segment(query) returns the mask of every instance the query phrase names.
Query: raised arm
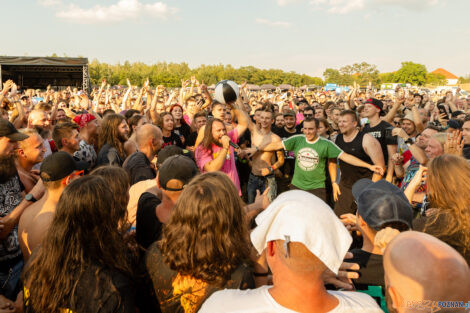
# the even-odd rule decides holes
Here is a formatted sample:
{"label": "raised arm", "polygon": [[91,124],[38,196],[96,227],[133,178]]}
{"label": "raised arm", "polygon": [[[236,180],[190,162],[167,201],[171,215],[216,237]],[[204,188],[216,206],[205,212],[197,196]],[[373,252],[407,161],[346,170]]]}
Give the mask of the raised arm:
{"label": "raised arm", "polygon": [[[383,169],[385,169],[385,164],[384,157],[379,141],[369,134],[365,134],[363,138],[363,147],[368,156],[370,157],[374,165],[380,166]],[[382,177],[382,175],[374,172],[372,179],[373,182],[380,180]]]}
{"label": "raised arm", "polygon": [[385,121],[389,123],[392,123],[394,118],[405,99],[403,98],[405,97],[397,97],[392,107],[383,119]]}
{"label": "raised arm", "polygon": [[202,110],[203,110],[208,107],[212,104],[212,98],[208,90],[206,85],[203,80],[201,86],[201,91],[206,97],[204,103],[200,108]]}
{"label": "raised arm", "polygon": [[243,109],[243,102],[241,98],[239,96],[233,106],[233,113],[234,115],[237,119],[238,123],[236,127],[236,128],[238,132],[238,136],[241,136],[245,131],[248,127],[251,122],[251,120],[248,115]]}

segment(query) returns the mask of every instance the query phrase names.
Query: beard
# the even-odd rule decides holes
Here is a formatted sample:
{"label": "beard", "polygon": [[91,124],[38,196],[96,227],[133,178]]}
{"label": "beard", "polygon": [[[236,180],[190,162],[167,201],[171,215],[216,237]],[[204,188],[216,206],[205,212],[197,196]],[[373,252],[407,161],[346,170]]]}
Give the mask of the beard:
{"label": "beard", "polygon": [[49,129],[40,127],[41,126],[33,126],[34,128],[41,137],[41,138],[46,139],[48,138],[50,133]]}
{"label": "beard", "polygon": [[118,140],[122,143],[126,142],[129,138],[128,137],[126,134],[123,134],[118,132],[117,136]]}
{"label": "beard", "polygon": [[2,184],[6,182],[16,175],[17,175],[17,170],[15,164],[15,157],[16,156],[12,155],[7,157],[4,156],[0,157],[0,184]]}

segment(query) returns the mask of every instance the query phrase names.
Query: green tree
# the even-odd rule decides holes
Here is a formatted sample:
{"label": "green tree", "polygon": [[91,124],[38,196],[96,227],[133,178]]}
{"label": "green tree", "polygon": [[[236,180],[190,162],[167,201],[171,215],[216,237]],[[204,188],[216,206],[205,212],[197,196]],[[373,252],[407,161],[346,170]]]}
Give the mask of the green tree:
{"label": "green tree", "polygon": [[444,75],[440,74],[429,73],[427,76],[427,84],[430,84],[436,86],[445,85],[447,84],[447,80]]}
{"label": "green tree", "polygon": [[344,77],[344,85],[351,85],[355,81],[360,85],[367,85],[370,81],[375,85],[379,83],[379,72],[376,65],[369,64],[365,62],[360,63],[353,63],[355,64],[345,66],[340,68],[339,71]]}
{"label": "green tree", "polygon": [[341,84],[341,83],[343,80],[342,74],[341,74],[339,70],[330,68],[328,68],[324,71],[323,76],[324,78],[326,83],[330,83]]}
{"label": "green tree", "polygon": [[388,72],[384,73],[380,73],[379,76],[379,82],[382,83],[395,83],[396,81],[396,80],[395,76],[396,72]]}
{"label": "green tree", "polygon": [[142,86],[148,77],[152,86],[160,84],[170,87],[176,87],[181,86],[181,79],[188,79],[193,75],[208,85],[214,84],[223,79],[230,79],[240,83],[244,81],[253,84],[263,84],[267,83],[278,85],[285,83],[295,86],[300,86],[308,84],[316,84],[320,85],[324,82],[319,78],[293,72],[287,72],[277,69],[259,69],[252,66],[241,67],[237,69],[230,65],[202,65],[193,69],[189,68],[188,63],[172,63],[160,62],[155,64],[149,65],[140,62],[132,63],[126,61],[122,64],[117,64],[113,65],[100,62],[94,58],[89,65],[90,76],[92,84],[99,84],[102,78],[106,78],[110,84],[116,85],[118,84],[125,85],[128,77],[133,84]]}
{"label": "green tree", "polygon": [[396,81],[400,83],[409,83],[415,85],[422,86],[427,82],[427,78],[428,74],[425,65],[414,63],[409,61],[407,62],[402,62],[401,68],[396,72],[395,77]]}
{"label": "green tree", "polygon": [[461,84],[463,84],[470,83],[470,74],[464,77],[460,77],[458,80],[458,83]]}

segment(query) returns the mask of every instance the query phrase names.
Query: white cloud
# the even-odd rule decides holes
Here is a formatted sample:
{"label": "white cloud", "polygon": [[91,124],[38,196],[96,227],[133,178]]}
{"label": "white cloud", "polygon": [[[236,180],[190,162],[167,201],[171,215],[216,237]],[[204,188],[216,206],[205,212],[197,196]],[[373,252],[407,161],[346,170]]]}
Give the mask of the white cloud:
{"label": "white cloud", "polygon": [[278,5],[281,6],[285,6],[290,4],[302,2],[304,0],[277,0]]}
{"label": "white cloud", "polygon": [[265,19],[261,18],[257,18],[255,21],[256,23],[270,26],[275,27],[282,27],[286,28],[291,26],[292,25],[288,22],[282,21],[272,21]]}
{"label": "white cloud", "polygon": [[[74,4],[70,4],[68,8],[57,12],[56,16],[71,22],[83,24],[106,23],[113,23],[131,19],[136,19],[141,16],[145,15],[162,19],[166,19],[176,13],[178,9],[161,2],[157,2],[150,4],[144,4],[137,0],[120,0],[115,4],[108,6],[95,5],[94,7],[87,9],[82,8]],[[44,0],[47,1],[55,1],[53,0]]]}
{"label": "white cloud", "polygon": [[63,2],[60,0],[39,0],[37,1],[41,6],[50,7],[59,5]]}
{"label": "white cloud", "polygon": [[[397,7],[409,10],[416,10],[418,11],[427,9],[438,4],[441,0],[309,0],[310,5],[317,9],[321,9],[333,14],[345,14],[356,11],[367,9],[379,9],[385,7]],[[278,2],[283,0],[279,0]]]}

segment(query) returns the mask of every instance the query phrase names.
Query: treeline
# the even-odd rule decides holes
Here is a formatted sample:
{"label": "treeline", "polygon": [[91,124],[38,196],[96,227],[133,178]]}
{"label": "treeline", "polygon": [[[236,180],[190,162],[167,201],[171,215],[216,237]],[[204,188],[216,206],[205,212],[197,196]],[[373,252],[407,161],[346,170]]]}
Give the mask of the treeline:
{"label": "treeline", "polygon": [[272,84],[276,86],[283,84],[287,84],[299,87],[305,85],[323,85],[323,79],[293,72],[287,72],[277,69],[261,69],[251,66],[236,68],[230,65],[202,65],[192,70],[187,63],[171,63],[161,62],[152,65],[148,65],[140,62],[132,63],[127,61],[122,64],[113,64],[101,63],[97,60],[93,60],[89,65],[89,71],[92,84],[99,84],[104,77],[110,85],[126,85],[126,79],[129,78],[132,84],[142,86],[147,78],[150,80],[150,84],[154,86],[160,84],[171,87],[177,87],[181,86],[181,79],[189,79],[193,74],[201,82],[203,81],[208,86],[224,79],[229,79],[240,83],[246,81],[250,84],[262,85],[263,84]]}
{"label": "treeline", "polygon": [[326,83],[337,83],[335,84],[350,86],[355,82],[359,85],[363,86],[368,84],[369,82],[376,86],[380,85],[382,83],[409,83],[413,85],[421,86],[429,84],[434,85],[445,85],[447,82],[445,77],[440,74],[429,73],[426,68],[425,65],[411,62],[401,62],[401,68],[394,72],[380,73],[375,65],[372,65],[365,62],[349,65],[336,69],[327,68],[323,75],[325,78]]}

